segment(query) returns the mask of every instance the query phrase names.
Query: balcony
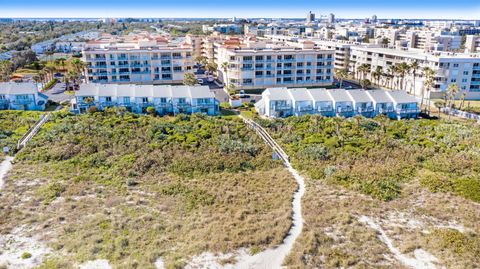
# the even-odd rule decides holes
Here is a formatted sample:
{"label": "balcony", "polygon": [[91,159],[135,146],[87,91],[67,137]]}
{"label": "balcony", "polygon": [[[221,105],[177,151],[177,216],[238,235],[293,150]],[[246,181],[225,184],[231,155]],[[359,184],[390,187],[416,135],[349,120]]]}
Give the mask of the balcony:
{"label": "balcony", "polygon": [[356,109],[357,113],[365,113],[372,112],[374,111],[373,107],[360,107]]}
{"label": "balcony", "polygon": [[276,111],[285,110],[291,110],[292,108],[292,106],[290,105],[275,105],[271,107],[271,109]]}
{"label": "balcony", "polygon": [[297,111],[302,112],[312,111],[313,110],[313,106],[309,105],[308,106],[304,106],[297,108]]}
{"label": "balcony", "polygon": [[401,114],[407,114],[418,113],[421,111],[417,108],[410,108],[406,109],[396,109],[396,113]]}

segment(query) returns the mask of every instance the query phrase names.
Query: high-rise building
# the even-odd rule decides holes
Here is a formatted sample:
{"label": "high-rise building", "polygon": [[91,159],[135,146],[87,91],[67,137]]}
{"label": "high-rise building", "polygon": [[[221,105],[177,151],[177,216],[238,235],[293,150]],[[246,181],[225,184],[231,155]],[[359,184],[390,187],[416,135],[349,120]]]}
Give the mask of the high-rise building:
{"label": "high-rise building", "polygon": [[335,15],[332,13],[331,12],[328,16],[328,23],[330,24],[334,24],[335,22]]}
{"label": "high-rise building", "polygon": [[310,11],[309,11],[308,15],[307,13],[306,23],[309,24],[315,21],[315,14]]}
{"label": "high-rise building", "polygon": [[378,15],[373,15],[371,18],[371,23],[376,23],[378,21],[377,16]]}

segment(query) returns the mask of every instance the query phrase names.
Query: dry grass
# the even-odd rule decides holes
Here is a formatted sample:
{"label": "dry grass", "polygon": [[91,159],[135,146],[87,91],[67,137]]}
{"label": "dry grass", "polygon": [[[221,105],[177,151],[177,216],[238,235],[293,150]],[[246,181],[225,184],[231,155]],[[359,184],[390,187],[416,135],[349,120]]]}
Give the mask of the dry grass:
{"label": "dry grass", "polygon": [[[153,262],[161,255],[169,269],[181,266],[192,256],[205,252],[230,252],[242,247],[264,248],[280,244],[290,226],[291,196],[295,188],[295,182],[281,164],[270,160],[270,152],[260,140],[252,140],[253,145],[261,151],[253,157],[222,155],[227,167],[222,171],[210,170],[184,175],[169,162],[162,166],[163,154],[183,157],[193,165],[218,165],[211,158],[219,158],[211,147],[201,146],[193,152],[176,147],[175,142],[161,151],[153,150],[146,156],[138,157],[133,166],[138,173],[134,175],[125,168],[130,177],[125,177],[122,185],[116,181],[110,182],[109,177],[117,177],[110,169],[103,172],[101,168],[87,168],[79,164],[73,165],[67,161],[49,161],[37,160],[32,156],[65,156],[66,151],[55,152],[63,147],[65,138],[59,139],[53,146],[41,145],[42,135],[33,144],[29,152],[24,152],[15,164],[0,200],[0,233],[7,233],[16,226],[24,224],[34,228],[32,233],[42,234],[44,242],[54,249],[54,255],[44,263],[42,268],[70,268],[83,261],[102,258],[108,259],[115,268],[153,268]],[[243,171],[228,172],[228,165],[235,167],[246,161],[257,168],[249,168]],[[213,122],[216,129],[218,124],[229,125],[231,133],[237,122]],[[117,155],[119,148],[114,145],[109,154],[110,158]],[[99,135],[95,140],[100,144],[102,140]],[[143,150],[136,147],[128,147],[137,150]],[[254,133],[245,133],[253,137]],[[150,160],[161,160],[156,163]],[[49,127],[54,128],[55,122]]]}

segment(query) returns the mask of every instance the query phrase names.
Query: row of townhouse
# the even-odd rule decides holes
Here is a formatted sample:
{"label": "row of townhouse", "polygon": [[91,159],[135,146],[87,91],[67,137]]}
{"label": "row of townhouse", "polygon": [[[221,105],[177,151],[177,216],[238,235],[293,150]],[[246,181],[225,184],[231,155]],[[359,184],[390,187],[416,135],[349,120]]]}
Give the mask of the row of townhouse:
{"label": "row of townhouse", "polygon": [[263,116],[275,118],[279,117],[298,116],[309,114],[316,114],[328,117],[340,116],[341,117],[351,117],[357,115],[368,117],[372,117],[381,114],[393,119],[412,118],[418,117],[419,111],[416,99],[402,91],[366,90],[356,90],[334,89],[329,90],[317,88],[313,89],[301,88],[268,88],[262,94],[262,98],[255,104],[255,108],[258,113]]}
{"label": "row of townhouse", "polygon": [[[403,85],[403,89],[420,97],[422,93],[427,97],[432,98],[442,98],[449,84],[456,83],[459,87],[461,91],[458,96],[465,92],[465,99],[480,99],[480,54],[449,53],[443,52],[428,53],[421,50],[410,49],[406,50],[357,46],[351,48],[351,54],[349,64],[349,72],[356,72],[357,68],[363,64],[370,65],[370,73],[366,74],[366,78],[375,81],[372,74],[379,66],[384,73],[387,73],[389,67],[404,62],[410,64],[416,61],[419,66],[415,76],[410,72],[406,75],[402,84],[401,79],[397,80],[392,80],[395,88],[400,89]],[[421,76],[423,67],[430,67],[435,73],[435,84],[432,89],[426,89],[423,82],[425,78]]]}
{"label": "row of townhouse", "polygon": [[154,36],[147,34],[132,35],[134,36],[116,37],[109,36],[94,40],[86,43],[83,52],[83,60],[87,63],[86,73],[87,81],[95,83],[122,83],[155,84],[163,84],[182,83],[185,72],[192,72],[194,61],[192,54],[192,46],[186,43],[171,43],[166,38],[159,36]]}
{"label": "row of townhouse", "polygon": [[100,110],[111,107],[122,107],[131,112],[138,113],[146,113],[148,107],[153,107],[157,114],[163,115],[170,114],[176,115],[182,113],[186,114],[197,113],[201,113],[209,115],[217,115],[219,108],[219,103],[215,98],[214,94],[209,90],[208,86],[183,86],[161,85],[112,84],[103,84],[91,83],[89,84],[81,84],[79,89],[75,94],[75,98],[72,102],[71,106],[71,111],[75,113],[82,113],[87,112],[90,107],[95,107]]}
{"label": "row of townhouse", "polygon": [[[261,41],[251,37],[235,42],[223,43],[217,47],[215,61],[219,67],[218,74],[218,79],[228,85],[233,85],[238,89],[252,89],[285,86],[309,86],[307,87],[332,85],[333,81],[333,50],[321,49],[315,47],[313,42],[307,41],[300,43],[272,42]],[[227,63],[226,69],[223,68],[224,63]]]}
{"label": "row of townhouse", "polygon": [[34,83],[26,82],[19,83],[13,82],[4,82],[0,84],[0,110],[44,110],[48,99],[48,97],[39,92],[35,84]]}

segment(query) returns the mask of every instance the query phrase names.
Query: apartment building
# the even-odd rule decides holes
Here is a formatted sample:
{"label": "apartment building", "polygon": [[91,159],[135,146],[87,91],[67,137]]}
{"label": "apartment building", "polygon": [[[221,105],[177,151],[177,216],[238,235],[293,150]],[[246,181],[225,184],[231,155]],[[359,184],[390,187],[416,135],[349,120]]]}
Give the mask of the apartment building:
{"label": "apartment building", "polygon": [[471,53],[480,52],[480,35],[467,35],[466,37],[465,48],[465,52],[467,53]]}
{"label": "apartment building", "polygon": [[293,116],[299,116],[309,114],[315,114],[327,117],[351,117],[357,115],[367,117],[372,117],[381,114],[393,119],[414,118],[418,117],[419,111],[416,99],[403,91],[366,90],[355,90],[333,89],[329,90],[317,88],[310,89],[304,88],[268,88],[262,94],[262,99],[255,104],[255,109],[261,115],[274,118]]}
{"label": "apartment building", "polygon": [[224,34],[240,34],[242,31],[242,26],[237,24],[216,24],[212,26],[207,25],[203,25],[202,27],[202,31],[205,33],[212,32],[218,32]]}
{"label": "apartment building", "polygon": [[313,42],[307,41],[300,43],[292,43],[264,41],[260,41],[255,38],[250,37],[243,40],[237,44],[223,44],[218,47],[218,54],[216,58],[216,63],[220,66],[227,61],[228,65],[227,71],[219,67],[218,74],[219,80],[228,85],[233,85],[238,89],[251,89],[284,86],[324,86],[333,84],[333,50],[319,49],[315,47]]}
{"label": "apartment building", "polygon": [[24,82],[20,83],[12,82],[4,82],[0,84],[0,110],[44,110],[48,99],[48,97],[38,92],[36,85],[32,82]]}
{"label": "apartment building", "polygon": [[[472,54],[439,52],[429,53],[422,50],[410,49],[399,49],[377,48],[357,46],[351,48],[349,71],[354,72],[360,65],[365,64],[369,65],[372,73],[379,66],[385,72],[387,72],[387,68],[403,62],[410,63],[416,61],[419,65],[415,79],[412,73],[406,74],[403,89],[420,97],[423,91],[426,97],[428,91],[424,88],[421,74],[424,67],[428,67],[435,71],[435,84],[429,93],[431,98],[442,98],[449,84],[456,83],[459,87],[462,93],[466,94],[466,99],[480,99],[480,54]],[[400,80],[394,80],[394,87],[400,89],[401,85]],[[373,80],[371,74],[367,74],[368,79]]]}
{"label": "apartment building", "polygon": [[88,82],[99,83],[127,83],[150,84],[161,84],[182,83],[185,72],[191,71],[194,63],[192,55],[192,46],[184,42],[180,43],[172,43],[164,37],[151,35],[146,33],[120,37],[112,36],[103,37],[93,41],[87,42],[83,51],[83,60],[87,63],[86,76]]}
{"label": "apartment building", "polygon": [[389,40],[388,46],[398,48],[412,48],[421,49],[425,51],[449,51],[458,50],[461,45],[461,35],[451,33],[440,30],[417,29],[409,30],[406,28],[375,28],[375,39],[383,39],[385,38]]}
{"label": "apartment building", "polygon": [[183,86],[161,85],[112,84],[103,84],[91,83],[89,84],[81,84],[79,89],[75,94],[75,98],[72,102],[71,111],[75,113],[83,113],[87,111],[89,107],[95,106],[98,109],[103,110],[109,107],[123,107],[128,111],[136,113],[146,113],[148,107],[153,107],[158,115],[174,114],[172,115],[183,113],[187,114],[196,113],[201,113],[209,115],[216,115],[219,109],[219,103],[215,98],[214,94],[210,91],[208,86]]}

